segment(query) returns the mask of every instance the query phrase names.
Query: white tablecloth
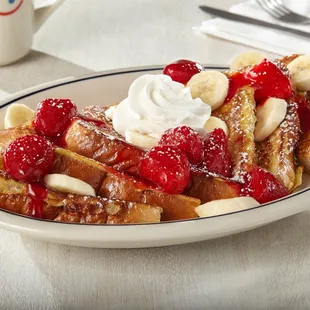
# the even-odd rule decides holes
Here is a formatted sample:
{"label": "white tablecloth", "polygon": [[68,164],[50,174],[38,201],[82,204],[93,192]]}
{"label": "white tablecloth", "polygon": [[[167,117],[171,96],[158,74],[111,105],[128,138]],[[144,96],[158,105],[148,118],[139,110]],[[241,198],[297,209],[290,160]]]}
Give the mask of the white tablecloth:
{"label": "white tablecloth", "polygon": [[[231,237],[195,244],[165,248],[132,250],[115,250],[89,249],[57,245],[26,238],[10,232],[0,231],[0,309],[248,309],[310,309],[309,285],[310,273],[310,213],[306,212],[265,227]],[[66,0],[65,4],[55,13],[35,36],[34,49],[26,58],[13,65],[0,68],[0,88],[8,94],[36,84],[59,78],[84,74],[90,71],[145,64],[166,63],[181,57],[193,59],[206,63],[228,64],[235,53],[246,51],[245,47],[193,33],[192,26],[199,25],[207,16],[196,7],[204,1],[182,0],[115,0]],[[227,9],[236,0],[210,1],[204,3]],[[0,91],[0,98],[7,94]]]}

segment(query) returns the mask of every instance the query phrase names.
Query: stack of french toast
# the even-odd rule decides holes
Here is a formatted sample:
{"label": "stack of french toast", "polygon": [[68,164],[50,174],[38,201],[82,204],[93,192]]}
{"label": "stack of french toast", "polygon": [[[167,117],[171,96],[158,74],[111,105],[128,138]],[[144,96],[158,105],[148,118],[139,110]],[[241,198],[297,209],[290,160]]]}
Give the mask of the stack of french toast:
{"label": "stack of french toast", "polygon": [[[163,145],[163,137],[175,129],[166,129],[160,135],[138,132],[134,135],[124,134],[115,124],[115,115],[119,106],[92,106],[77,112],[74,103],[67,99],[47,99],[39,104],[37,110],[33,111],[22,104],[14,104],[7,109],[5,129],[0,130],[0,208],[21,215],[55,221],[92,224],[156,223],[162,221],[182,220],[215,215],[245,209],[286,196],[301,186],[303,170],[310,173],[310,119],[305,116],[310,110],[310,73],[308,85],[300,68],[310,57],[303,55],[295,55],[271,62],[256,54],[244,54],[241,66],[236,59],[232,70],[221,74],[219,82],[201,67],[190,68],[184,61],[165,68],[164,72],[172,81],[189,90],[193,101],[212,107],[202,131],[192,129],[203,147],[201,158],[193,164],[183,147],[188,141],[175,143],[179,135],[164,138],[171,144]],[[174,151],[183,166],[164,176],[162,171],[170,170],[161,162],[154,164],[163,149],[173,152],[176,145],[185,152]],[[179,190],[167,190],[166,183],[181,172],[188,174],[186,184]],[[68,119],[58,124],[61,114],[56,122],[52,117],[55,105]],[[152,166],[156,174],[161,173],[160,178],[151,178]],[[141,170],[142,163],[147,169]],[[217,92],[210,96],[209,91]]]}

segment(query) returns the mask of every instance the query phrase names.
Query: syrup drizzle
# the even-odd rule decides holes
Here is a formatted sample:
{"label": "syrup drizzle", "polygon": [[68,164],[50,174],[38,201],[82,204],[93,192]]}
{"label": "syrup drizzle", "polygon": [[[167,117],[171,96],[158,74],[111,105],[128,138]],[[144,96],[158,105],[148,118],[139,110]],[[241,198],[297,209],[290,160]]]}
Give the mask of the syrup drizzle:
{"label": "syrup drizzle", "polygon": [[[108,127],[105,121],[100,120],[87,117],[83,115],[80,114],[79,113],[75,119],[80,119],[84,121],[92,124],[98,127]],[[74,119],[73,120],[74,122]]]}
{"label": "syrup drizzle", "polygon": [[42,219],[43,217],[43,201],[47,196],[47,190],[43,185],[39,184],[28,184],[27,189],[27,195],[30,199],[29,212],[29,216]]}

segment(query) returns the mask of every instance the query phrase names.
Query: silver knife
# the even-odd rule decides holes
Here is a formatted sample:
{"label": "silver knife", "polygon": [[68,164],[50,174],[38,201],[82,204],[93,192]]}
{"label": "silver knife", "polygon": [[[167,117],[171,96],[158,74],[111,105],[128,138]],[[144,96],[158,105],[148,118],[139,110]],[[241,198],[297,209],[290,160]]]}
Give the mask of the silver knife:
{"label": "silver knife", "polygon": [[310,38],[310,33],[303,31],[271,23],[252,18],[237,14],[232,13],[222,10],[206,6],[199,6],[200,9],[215,16],[221,17],[222,18],[239,22],[246,23],[253,25],[256,25],[264,27],[278,30],[283,31],[301,36],[303,37]]}

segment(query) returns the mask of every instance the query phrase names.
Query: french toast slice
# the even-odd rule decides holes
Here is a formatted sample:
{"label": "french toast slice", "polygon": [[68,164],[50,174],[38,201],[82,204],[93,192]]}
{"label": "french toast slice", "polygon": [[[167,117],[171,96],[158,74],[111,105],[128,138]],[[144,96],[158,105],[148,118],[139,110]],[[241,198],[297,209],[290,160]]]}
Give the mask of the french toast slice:
{"label": "french toast slice", "polygon": [[[153,223],[160,221],[162,209],[158,207],[144,204],[123,201],[119,200],[115,201],[99,197],[93,197],[77,195],[65,194],[53,191],[47,191],[46,197],[44,197],[40,206],[43,219],[65,222],[86,223],[101,224],[105,223],[109,224],[144,223]],[[30,185],[10,179],[2,172],[0,174],[0,208],[16,213],[28,216],[32,216],[33,212],[32,201],[33,197],[27,193]]]}
{"label": "french toast slice", "polygon": [[[118,171],[112,167],[109,167],[96,161],[68,150],[60,148],[56,148],[56,154],[54,164],[51,173],[55,173],[64,174],[81,180],[91,185],[95,190],[98,195],[110,199],[117,199],[134,202],[138,204],[141,203],[153,205],[163,208],[162,220],[177,220],[198,217],[194,210],[200,204],[200,200],[182,195],[171,195],[163,192],[125,173]],[[5,150],[4,143],[6,146],[15,139],[10,139],[4,129],[0,132],[0,149]],[[16,127],[18,133],[24,132],[24,136],[29,133]],[[12,137],[15,137],[14,128],[10,131]],[[7,139],[1,139],[2,135]]]}
{"label": "french toast slice", "polygon": [[246,86],[239,89],[231,100],[223,105],[212,113],[212,115],[221,119],[226,122],[229,130],[228,143],[228,149],[232,164],[232,173],[235,178],[240,179],[250,170],[252,166],[256,164],[256,152],[254,138],[254,132],[256,120],[255,112],[256,106],[254,95],[255,89],[249,86]]}
{"label": "french toast slice", "polygon": [[99,195],[104,197],[108,197],[112,199],[123,199],[127,201],[131,201],[147,203],[153,205],[161,206],[163,209],[162,220],[165,221],[185,219],[195,218],[198,217],[194,209],[200,204],[200,200],[183,195],[172,195],[155,189],[136,179],[131,176],[127,175],[123,172],[117,171],[110,167],[106,169],[110,169],[112,173],[108,173],[102,184]]}
{"label": "french toast slice", "polygon": [[280,183],[284,185],[288,190],[292,190],[295,186],[296,174],[297,164],[296,166],[295,152],[300,136],[300,128],[299,119],[297,111],[298,105],[293,102],[289,102],[287,110],[287,114],[284,120],[278,128],[265,140],[263,142],[257,143],[258,155],[258,165],[266,169],[276,177]]}
{"label": "french toast slice", "polygon": [[134,170],[144,155],[145,151],[128,143],[111,128],[107,127],[107,128],[99,127],[89,122],[80,119],[76,119],[67,130],[63,138],[64,142],[64,148],[107,165],[123,171],[126,170]]}

